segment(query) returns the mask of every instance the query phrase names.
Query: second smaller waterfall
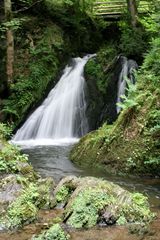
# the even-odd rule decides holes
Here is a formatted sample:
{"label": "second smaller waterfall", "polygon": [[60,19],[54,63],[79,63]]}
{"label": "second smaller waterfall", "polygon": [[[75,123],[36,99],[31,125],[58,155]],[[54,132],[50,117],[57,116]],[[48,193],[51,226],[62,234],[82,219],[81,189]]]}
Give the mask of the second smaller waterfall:
{"label": "second smaller waterfall", "polygon": [[[117,89],[118,89],[117,94],[117,103],[121,103],[123,100],[121,96],[125,95],[126,94],[127,82],[127,78],[131,83],[135,84],[135,81],[134,70],[137,70],[138,68],[138,67],[137,63],[133,60],[129,60],[125,57],[121,56],[122,60],[122,68],[119,77]],[[121,110],[121,107],[117,105],[117,112],[118,114]]]}

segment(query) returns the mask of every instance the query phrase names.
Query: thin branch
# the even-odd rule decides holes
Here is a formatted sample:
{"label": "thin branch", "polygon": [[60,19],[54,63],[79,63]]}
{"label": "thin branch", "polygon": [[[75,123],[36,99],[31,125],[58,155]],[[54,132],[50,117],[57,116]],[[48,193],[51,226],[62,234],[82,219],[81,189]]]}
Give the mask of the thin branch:
{"label": "thin branch", "polygon": [[44,0],[39,0],[35,2],[31,5],[27,7],[25,7],[16,11],[13,11],[13,13],[16,13],[23,12],[31,8],[35,5],[43,1]]}

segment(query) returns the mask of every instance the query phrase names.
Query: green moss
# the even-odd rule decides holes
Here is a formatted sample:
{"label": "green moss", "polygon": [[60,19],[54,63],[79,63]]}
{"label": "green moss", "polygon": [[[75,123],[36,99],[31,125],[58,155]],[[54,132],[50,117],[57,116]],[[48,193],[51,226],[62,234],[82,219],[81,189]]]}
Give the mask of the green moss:
{"label": "green moss", "polygon": [[142,194],[140,193],[134,193],[132,194],[131,195],[131,202],[123,204],[122,203],[122,207],[120,210],[120,218],[118,219],[118,223],[120,223],[123,217],[124,217],[127,222],[132,223],[149,223],[155,216],[155,214],[150,211],[149,207],[148,198]]}
{"label": "green moss", "polygon": [[102,46],[98,52],[97,55],[96,59],[90,59],[87,63],[85,67],[85,71],[86,77],[90,79],[92,83],[96,84],[96,85],[98,89],[101,94],[105,94],[106,93],[106,89],[108,85],[108,83],[110,79],[110,73],[105,71],[110,67],[118,53],[116,49],[116,43],[108,42],[107,45]]}
{"label": "green moss", "polygon": [[41,234],[32,238],[32,240],[46,240],[44,239],[51,240],[68,240],[70,239],[69,235],[65,233],[59,224],[56,224],[54,225],[49,229]]}
{"label": "green moss", "polygon": [[54,200],[51,194],[51,192],[53,185],[53,180],[49,179],[45,180],[40,180],[35,183],[34,182],[30,183],[27,179],[18,175],[17,178],[17,183],[21,184],[23,188],[21,192],[14,202],[10,203],[8,207],[5,215],[1,216],[0,215],[0,220],[1,224],[10,229],[17,228],[18,228],[33,221],[37,218],[38,211],[39,209],[48,208],[52,208],[54,205]]}
{"label": "green moss", "polygon": [[0,123],[0,139],[7,139],[11,136],[12,130],[11,126],[6,125],[8,124]]}
{"label": "green moss", "polygon": [[66,219],[69,215],[69,219],[67,220],[67,224],[71,225],[72,227],[79,228],[85,227],[88,228],[93,226],[96,225],[99,216],[99,212],[105,205],[110,204],[115,200],[109,196],[104,192],[98,189],[96,189],[88,188],[83,191],[79,193],[68,212],[65,213],[65,215]]}
{"label": "green moss", "polygon": [[89,60],[85,67],[85,72],[89,78],[94,80],[95,79],[96,79],[96,83],[97,87],[100,92],[105,93],[106,84],[107,84],[105,77],[105,74],[102,67],[101,63],[97,62],[98,61],[94,59],[90,59],[92,60]]}
{"label": "green moss", "polygon": [[22,154],[20,154],[20,152],[18,148],[14,146],[9,144],[5,144],[1,151],[0,156],[0,172],[9,173],[17,173],[22,171],[22,165],[20,164],[24,164],[26,163],[25,167],[28,167],[30,172],[33,172],[33,168],[28,164],[28,159],[26,155]]}
{"label": "green moss", "polygon": [[[152,221],[155,215],[150,211],[148,200],[145,196],[139,193],[131,193],[123,189],[117,185],[111,182],[91,177],[84,177],[86,178],[77,179],[76,184],[76,188],[67,201],[67,203],[64,207],[64,222],[71,226],[75,228],[89,228],[94,226],[99,223],[102,223],[107,225],[111,225],[115,224],[124,225],[127,223],[147,224]],[[59,184],[63,184],[63,180]],[[66,177],[65,184],[66,184],[67,179]],[[70,181],[70,179],[67,180]]]}
{"label": "green moss", "polygon": [[56,194],[56,200],[58,203],[62,203],[66,202],[68,198],[70,195],[70,191],[68,187],[66,186],[62,186]]}

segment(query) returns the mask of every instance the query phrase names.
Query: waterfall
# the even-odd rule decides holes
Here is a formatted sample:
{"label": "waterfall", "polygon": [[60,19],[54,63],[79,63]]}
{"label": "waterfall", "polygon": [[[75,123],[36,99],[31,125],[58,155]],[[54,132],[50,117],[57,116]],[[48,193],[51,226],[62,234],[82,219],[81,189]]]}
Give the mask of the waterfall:
{"label": "waterfall", "polygon": [[19,129],[11,141],[16,142],[30,140],[42,140],[46,141],[47,139],[58,140],[67,139],[78,138],[84,135],[88,130],[88,123],[85,114],[86,109],[85,90],[84,67],[88,60],[96,55],[94,54],[80,58],[80,57],[72,59],[72,62],[65,67],[63,74],[56,86],[51,90],[48,96],[44,101],[41,106],[36,109],[33,113],[26,121],[23,126]]}
{"label": "waterfall", "polygon": [[[121,56],[122,60],[122,68],[119,77],[118,81],[117,94],[117,103],[119,103],[123,102],[122,96],[126,94],[127,83],[126,79],[130,79],[128,80],[135,84],[134,70],[138,69],[138,67],[137,63],[133,60],[129,60],[125,57]],[[121,110],[121,107],[117,105],[116,109],[118,114]]]}

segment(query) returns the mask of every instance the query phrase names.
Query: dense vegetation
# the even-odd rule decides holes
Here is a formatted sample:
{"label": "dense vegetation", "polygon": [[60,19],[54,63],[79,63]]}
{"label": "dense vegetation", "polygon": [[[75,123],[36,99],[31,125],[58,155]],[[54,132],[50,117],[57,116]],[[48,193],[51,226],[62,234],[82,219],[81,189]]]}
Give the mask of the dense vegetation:
{"label": "dense vegetation", "polygon": [[[149,41],[150,46],[146,53],[144,49],[140,52],[140,48],[145,45],[143,39],[139,40],[134,39],[132,42],[130,33],[128,36],[129,29],[125,22],[125,27],[122,32],[121,38],[123,39],[120,46],[121,50],[125,53],[127,52],[129,56],[133,56],[134,52],[138,56],[134,49],[138,49],[139,53],[142,53],[144,58],[142,65],[137,73],[137,85],[128,84],[128,97],[124,97],[123,102],[121,105],[122,111],[117,120],[113,125],[107,125],[106,123],[98,130],[84,137],[73,151],[71,155],[72,160],[76,162],[80,165],[94,164],[99,164],[105,167],[107,170],[115,172],[126,172],[144,174],[159,175],[160,165],[159,139],[160,135],[159,128],[160,123],[159,108],[160,95],[159,88],[160,84],[159,75],[159,55],[160,45],[158,16],[159,10],[158,8],[151,16],[147,16],[140,19],[141,26],[138,31],[142,28]],[[124,23],[120,23],[121,27]],[[130,51],[126,51],[128,47]]]}
{"label": "dense vegetation", "polygon": [[[83,137],[71,152],[71,159],[80,166],[100,167],[112,173],[147,175],[154,177],[160,177],[160,63],[160,32],[159,21],[160,7],[154,0],[148,14],[138,15],[136,26],[132,24],[130,13],[125,12],[120,21],[106,21],[100,17],[96,17],[93,11],[94,0],[45,0],[41,1],[31,0],[13,0],[10,14],[4,14],[3,8],[0,8],[0,20],[2,20],[0,27],[0,70],[1,74],[0,87],[0,190],[2,194],[0,200],[0,229],[13,229],[22,227],[26,224],[37,221],[40,209],[48,209],[61,208],[63,214],[49,222],[47,226],[48,229],[37,236],[33,236],[33,240],[53,239],[66,240],[71,239],[63,228],[65,224],[77,228],[88,228],[100,224],[111,225],[140,224],[146,227],[155,216],[149,209],[147,197],[139,193],[131,193],[112,183],[94,178],[78,178],[73,176],[62,179],[56,188],[53,180],[49,178],[43,179],[36,173],[28,160],[28,156],[20,154],[20,149],[8,143],[13,132],[40,103],[49,91],[56,83],[64,67],[71,57],[82,56],[87,53],[97,53],[96,57],[88,61],[85,67],[85,75],[90,93],[88,100],[87,114],[92,132]],[[117,97],[117,86],[113,85],[113,81],[120,71],[119,67],[115,70],[120,56],[136,60],[139,65],[139,70],[135,74],[137,81],[135,86],[127,79],[126,95],[122,97],[123,101],[119,105],[121,109],[120,115],[111,110],[113,105],[115,109],[117,105],[110,100]],[[13,61],[8,62],[7,48],[12,45],[12,54],[14,51],[13,71],[6,71],[6,66]],[[110,109],[103,113],[106,102],[109,102]],[[6,34],[12,38],[12,44],[9,44]],[[8,197],[3,199],[3,195]]]}
{"label": "dense vegetation", "polygon": [[11,29],[14,33],[14,73],[12,83],[6,83],[7,75],[6,77],[4,61],[6,63],[6,58],[5,53],[6,45],[2,44],[1,49],[3,55],[1,56],[2,70],[1,88],[0,89],[1,95],[4,99],[2,103],[1,119],[7,121],[13,122],[15,126],[22,121],[30,109],[35,107],[38,102],[44,97],[48,89],[56,83],[59,73],[71,56],[79,55],[82,52],[86,52],[95,51],[98,45],[96,41],[101,40],[101,34],[99,33],[98,26],[92,20],[88,12],[86,14],[86,9],[89,9],[87,4],[82,8],[82,4],[74,1],[51,1],[14,1],[12,6],[13,10],[13,18],[10,22],[4,20],[0,28],[1,34],[1,44],[4,43],[5,36],[5,32]]}

